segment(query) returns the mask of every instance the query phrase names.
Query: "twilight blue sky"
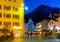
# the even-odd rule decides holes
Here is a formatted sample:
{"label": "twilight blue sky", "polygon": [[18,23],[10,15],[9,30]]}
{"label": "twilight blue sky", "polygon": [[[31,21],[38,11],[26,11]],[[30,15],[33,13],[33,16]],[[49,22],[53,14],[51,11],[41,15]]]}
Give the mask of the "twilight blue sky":
{"label": "twilight blue sky", "polygon": [[25,14],[26,14],[32,11],[39,6],[43,4],[46,5],[50,6],[51,7],[55,7],[60,8],[60,0],[24,0],[25,7],[28,7],[28,10],[25,10]]}

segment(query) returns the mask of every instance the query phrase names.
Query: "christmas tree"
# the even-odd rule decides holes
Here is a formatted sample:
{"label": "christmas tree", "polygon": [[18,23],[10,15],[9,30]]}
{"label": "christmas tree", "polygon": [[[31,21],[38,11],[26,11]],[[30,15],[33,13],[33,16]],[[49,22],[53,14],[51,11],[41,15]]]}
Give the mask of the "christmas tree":
{"label": "christmas tree", "polygon": [[30,18],[27,25],[28,25],[27,28],[27,32],[31,32],[35,31],[35,26],[32,20],[30,19],[32,18]]}

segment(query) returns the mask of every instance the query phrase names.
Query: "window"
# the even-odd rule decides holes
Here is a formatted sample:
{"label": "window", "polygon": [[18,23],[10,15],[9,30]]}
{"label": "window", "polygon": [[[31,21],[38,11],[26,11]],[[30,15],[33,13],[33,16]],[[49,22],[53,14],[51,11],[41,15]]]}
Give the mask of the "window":
{"label": "window", "polygon": [[9,0],[7,1],[11,1],[13,0]]}
{"label": "window", "polygon": [[1,10],[1,6],[0,4],[0,8]]}
{"label": "window", "polygon": [[13,18],[19,18],[19,15],[13,15]]}
{"label": "window", "polygon": [[4,14],[4,18],[11,18],[11,14]]}
{"label": "window", "polygon": [[4,1],[9,1],[16,2],[16,0],[6,0]]}
{"label": "window", "polygon": [[8,27],[9,26],[11,26],[11,22],[4,22],[4,25]]}
{"label": "window", "polygon": [[4,6],[4,10],[11,10],[11,7],[9,6]]}
{"label": "window", "polygon": [[0,25],[2,25],[2,21],[0,21]]}
{"label": "window", "polygon": [[11,0],[4,0],[7,1],[13,1]]}
{"label": "window", "polygon": [[13,26],[19,26],[19,22],[13,22]]}
{"label": "window", "polygon": [[2,13],[0,13],[0,19],[2,17]]}
{"label": "window", "polygon": [[13,0],[13,2],[16,2],[16,0]]}
{"label": "window", "polygon": [[8,0],[4,0],[6,1]]}
{"label": "window", "polygon": [[17,7],[13,7],[13,11],[18,11],[18,8]]}

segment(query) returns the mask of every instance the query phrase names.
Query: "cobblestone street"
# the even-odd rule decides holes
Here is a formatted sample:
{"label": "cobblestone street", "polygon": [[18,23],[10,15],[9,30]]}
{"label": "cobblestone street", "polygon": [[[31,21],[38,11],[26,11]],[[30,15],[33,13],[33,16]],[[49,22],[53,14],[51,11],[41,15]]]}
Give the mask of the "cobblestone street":
{"label": "cobblestone street", "polygon": [[36,37],[32,37],[30,38],[14,38],[13,40],[9,40],[1,41],[0,42],[60,42],[59,39],[53,38],[48,38]]}

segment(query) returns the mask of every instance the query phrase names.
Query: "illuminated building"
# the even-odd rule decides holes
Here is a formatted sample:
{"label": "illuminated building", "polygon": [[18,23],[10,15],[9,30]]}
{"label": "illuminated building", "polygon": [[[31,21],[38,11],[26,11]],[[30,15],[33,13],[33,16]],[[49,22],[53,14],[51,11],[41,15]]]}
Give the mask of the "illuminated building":
{"label": "illuminated building", "polygon": [[20,37],[24,36],[24,0],[0,0],[0,29],[4,29],[2,28],[8,26],[8,28],[7,29],[11,32],[13,30],[14,37]]}
{"label": "illuminated building", "polygon": [[36,30],[34,31],[39,31],[39,32],[43,30],[41,30],[42,28],[42,24],[41,23],[37,23],[36,26]]}
{"label": "illuminated building", "polygon": [[60,12],[58,15],[58,25],[60,28]]}
{"label": "illuminated building", "polygon": [[48,21],[49,20],[45,19],[39,23],[36,24],[36,28],[37,30],[35,31],[41,31],[48,30]]}
{"label": "illuminated building", "polygon": [[45,19],[41,22],[42,26],[42,29],[43,31],[48,30],[48,21],[49,20]]}

